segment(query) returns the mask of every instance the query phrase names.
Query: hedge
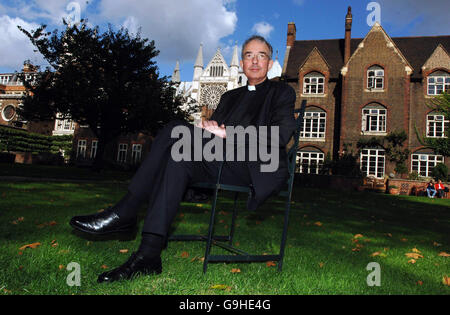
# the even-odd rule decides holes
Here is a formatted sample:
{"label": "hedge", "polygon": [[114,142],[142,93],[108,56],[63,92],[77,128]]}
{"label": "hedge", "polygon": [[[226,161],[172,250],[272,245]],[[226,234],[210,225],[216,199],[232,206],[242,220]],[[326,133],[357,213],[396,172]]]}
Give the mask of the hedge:
{"label": "hedge", "polygon": [[60,149],[61,149],[68,153],[72,150],[72,143],[73,137],[72,135],[52,136],[48,136],[30,132],[27,131],[4,126],[0,126],[0,152],[3,151],[12,152],[10,151],[19,152],[46,153],[58,153]]}

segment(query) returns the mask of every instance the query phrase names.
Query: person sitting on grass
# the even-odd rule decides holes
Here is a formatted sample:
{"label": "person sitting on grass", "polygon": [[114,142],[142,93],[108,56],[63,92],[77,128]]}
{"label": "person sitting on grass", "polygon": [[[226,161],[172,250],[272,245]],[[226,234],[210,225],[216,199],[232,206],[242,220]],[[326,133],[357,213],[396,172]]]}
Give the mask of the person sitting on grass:
{"label": "person sitting on grass", "polygon": [[436,194],[436,191],[433,180],[430,180],[428,184],[427,183],[426,191],[429,198],[434,198]]}

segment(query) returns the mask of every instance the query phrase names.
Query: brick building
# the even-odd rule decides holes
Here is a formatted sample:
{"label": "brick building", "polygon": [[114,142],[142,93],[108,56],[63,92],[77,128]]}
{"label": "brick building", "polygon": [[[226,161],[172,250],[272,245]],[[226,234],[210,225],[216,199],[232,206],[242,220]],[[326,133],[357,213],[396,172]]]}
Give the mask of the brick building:
{"label": "brick building", "polygon": [[421,145],[416,137],[415,128],[423,135],[430,137],[444,137],[444,129],[450,125],[441,114],[433,111],[425,105],[429,100],[444,90],[450,91],[450,36],[410,37],[391,38],[377,22],[364,38],[351,38],[352,15],[350,6],[345,19],[345,35],[343,39],[312,40],[296,40],[296,27],[294,23],[288,23],[287,46],[283,69],[283,78],[297,91],[297,106],[306,101],[305,123],[301,135],[298,160],[298,171],[304,173],[319,173],[321,167],[327,154],[333,157],[343,153],[344,147],[357,153],[364,175],[381,178],[394,171],[395,164],[389,161],[382,147],[369,147],[359,150],[355,147],[359,140],[376,136],[383,137],[394,131],[406,131],[407,137],[404,146],[411,152],[406,163],[409,172],[416,171],[422,176],[430,176],[432,168],[438,163],[444,163],[450,168],[450,159],[435,154]]}
{"label": "brick building", "polygon": [[[9,127],[23,129],[29,131],[47,135],[51,135],[53,128],[53,122],[50,121],[37,123],[33,122],[26,122],[17,115],[17,109],[21,104],[21,99],[26,91],[24,86],[17,73],[0,73],[0,125],[9,126]],[[30,62],[25,62],[22,70],[22,74],[25,74],[26,78],[32,78],[36,73],[36,69]]]}

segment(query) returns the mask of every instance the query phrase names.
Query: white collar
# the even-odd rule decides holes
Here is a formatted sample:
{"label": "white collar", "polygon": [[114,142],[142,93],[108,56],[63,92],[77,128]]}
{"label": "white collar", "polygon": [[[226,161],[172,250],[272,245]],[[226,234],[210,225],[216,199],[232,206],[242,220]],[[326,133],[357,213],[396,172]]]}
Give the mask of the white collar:
{"label": "white collar", "polygon": [[247,88],[248,86],[248,91],[255,91],[256,89],[254,85],[248,85]]}

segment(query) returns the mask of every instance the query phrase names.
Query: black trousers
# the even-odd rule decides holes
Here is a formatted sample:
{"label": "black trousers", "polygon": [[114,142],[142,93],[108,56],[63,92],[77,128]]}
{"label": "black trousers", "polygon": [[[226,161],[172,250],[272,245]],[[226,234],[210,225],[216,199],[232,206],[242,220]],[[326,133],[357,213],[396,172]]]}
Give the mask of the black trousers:
{"label": "black trousers", "polygon": [[[172,223],[187,188],[190,184],[198,182],[207,182],[216,183],[221,161],[192,161],[174,161],[171,155],[172,145],[180,139],[171,137],[172,128],[182,125],[188,127],[192,134],[195,127],[187,122],[179,121],[173,121],[165,126],[157,135],[152,144],[151,150],[132,179],[128,189],[133,195],[143,200],[148,198],[149,204],[142,232],[166,236]],[[221,183],[236,185],[250,185],[251,181],[246,162],[225,162],[221,177]],[[205,138],[202,143],[202,147],[210,140]]]}

